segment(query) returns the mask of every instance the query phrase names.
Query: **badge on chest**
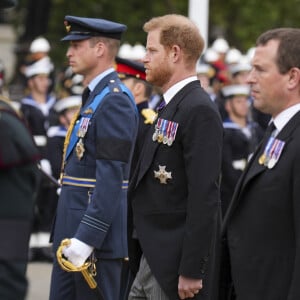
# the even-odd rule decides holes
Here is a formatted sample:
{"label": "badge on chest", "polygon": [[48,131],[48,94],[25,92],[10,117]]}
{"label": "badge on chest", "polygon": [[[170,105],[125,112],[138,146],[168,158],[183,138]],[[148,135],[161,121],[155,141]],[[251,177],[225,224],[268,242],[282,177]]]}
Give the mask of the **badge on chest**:
{"label": "badge on chest", "polygon": [[163,166],[159,165],[159,170],[155,171],[154,172],[154,178],[157,178],[160,182],[162,184],[167,184],[167,180],[173,179],[172,178],[172,174],[166,170],[166,166]]}

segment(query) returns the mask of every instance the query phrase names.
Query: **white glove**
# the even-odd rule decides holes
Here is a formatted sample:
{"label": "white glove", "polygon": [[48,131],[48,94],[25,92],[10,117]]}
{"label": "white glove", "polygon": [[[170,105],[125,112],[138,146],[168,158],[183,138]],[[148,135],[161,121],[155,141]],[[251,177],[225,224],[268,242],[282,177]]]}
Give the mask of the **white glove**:
{"label": "white glove", "polygon": [[60,195],[61,191],[61,187],[59,188],[57,188],[56,193],[58,196]]}
{"label": "white glove", "polygon": [[64,247],[62,251],[63,254],[74,266],[79,267],[83,265],[88,257],[90,256],[94,248],[91,246],[75,238],[71,238],[71,242],[69,246]]}
{"label": "white glove", "polygon": [[51,165],[49,161],[50,160],[45,159],[41,159],[40,162],[41,169],[47,174],[50,175],[52,175],[52,170]]}

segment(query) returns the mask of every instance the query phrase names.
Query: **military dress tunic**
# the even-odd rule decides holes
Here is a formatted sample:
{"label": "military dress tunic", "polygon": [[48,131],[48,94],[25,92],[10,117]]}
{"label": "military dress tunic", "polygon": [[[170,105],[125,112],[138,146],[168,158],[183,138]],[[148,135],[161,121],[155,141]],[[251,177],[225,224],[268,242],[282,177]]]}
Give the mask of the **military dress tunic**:
{"label": "military dress tunic", "polygon": [[33,209],[40,176],[36,163],[40,158],[39,152],[35,145],[31,135],[23,120],[0,95],[0,191],[1,195],[0,208],[0,232],[2,241],[0,249],[0,299],[9,299],[24,300],[27,289],[26,270],[28,259],[28,247],[32,221],[33,217]]}
{"label": "military dress tunic", "polygon": [[[127,190],[130,164],[136,137],[138,122],[138,115],[134,101],[121,88],[122,84],[118,77],[116,72],[112,72],[102,79],[91,93],[86,103],[80,110],[80,117],[85,116],[91,112],[90,105],[98,94],[108,86],[110,92],[105,95],[89,120],[82,120],[88,124],[84,137],[78,140],[66,159],[62,180],[62,187],[58,203],[55,225],[52,234],[55,253],[63,239],[74,237],[95,248],[94,254],[97,259],[119,259],[127,256]],[[55,294],[52,299],[58,299]],[[59,296],[63,297],[61,291]],[[96,280],[100,280],[97,275]],[[67,297],[70,295],[66,292]]]}

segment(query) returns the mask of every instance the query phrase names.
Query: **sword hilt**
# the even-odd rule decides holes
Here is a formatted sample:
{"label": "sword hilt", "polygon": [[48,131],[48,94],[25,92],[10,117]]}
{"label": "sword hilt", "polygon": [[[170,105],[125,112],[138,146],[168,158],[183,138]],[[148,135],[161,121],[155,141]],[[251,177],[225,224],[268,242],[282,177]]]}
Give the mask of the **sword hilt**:
{"label": "sword hilt", "polygon": [[70,245],[71,241],[70,239],[63,239],[56,253],[57,260],[62,269],[68,272],[81,272],[84,278],[88,284],[91,289],[95,289],[97,287],[97,283],[94,278],[93,275],[95,274],[94,270],[90,271],[90,267],[92,266],[92,262],[90,261],[85,262],[82,266],[78,267],[75,266],[63,256],[62,250],[66,247]]}

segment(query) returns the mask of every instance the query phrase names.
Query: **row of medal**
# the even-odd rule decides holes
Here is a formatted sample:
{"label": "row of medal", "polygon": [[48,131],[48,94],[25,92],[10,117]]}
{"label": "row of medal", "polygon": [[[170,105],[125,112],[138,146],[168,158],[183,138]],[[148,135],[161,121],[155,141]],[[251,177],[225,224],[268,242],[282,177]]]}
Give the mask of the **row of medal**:
{"label": "row of medal", "polygon": [[278,161],[279,159],[285,144],[285,142],[281,140],[270,137],[262,155],[260,156],[258,161],[260,165],[263,165],[269,168],[269,169],[273,168]]}
{"label": "row of medal", "polygon": [[153,134],[152,139],[155,143],[156,140],[158,143],[162,143],[167,145],[170,146],[172,145],[175,139],[178,127],[178,123],[164,119],[160,118],[158,118],[155,126],[155,130]]}
{"label": "row of medal", "polygon": [[81,160],[85,151],[84,142],[83,144],[83,139],[88,129],[90,118],[88,117],[82,117],[80,120],[80,124],[78,130],[76,134],[79,138],[79,140],[77,143],[75,148],[76,154],[79,160]]}

